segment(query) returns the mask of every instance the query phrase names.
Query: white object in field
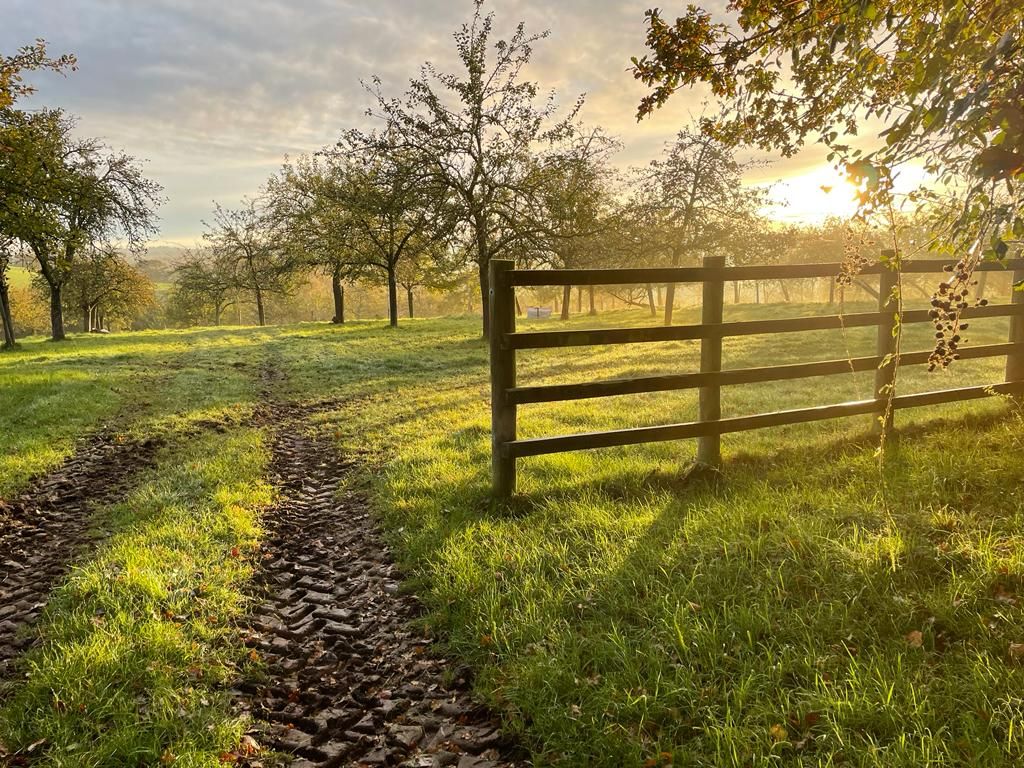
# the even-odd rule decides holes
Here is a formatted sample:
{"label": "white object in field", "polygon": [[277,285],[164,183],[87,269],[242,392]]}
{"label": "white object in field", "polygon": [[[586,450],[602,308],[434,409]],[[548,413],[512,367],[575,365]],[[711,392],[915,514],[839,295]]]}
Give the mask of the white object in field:
{"label": "white object in field", "polygon": [[549,307],[527,307],[527,318],[537,318],[539,319],[550,318],[553,310]]}

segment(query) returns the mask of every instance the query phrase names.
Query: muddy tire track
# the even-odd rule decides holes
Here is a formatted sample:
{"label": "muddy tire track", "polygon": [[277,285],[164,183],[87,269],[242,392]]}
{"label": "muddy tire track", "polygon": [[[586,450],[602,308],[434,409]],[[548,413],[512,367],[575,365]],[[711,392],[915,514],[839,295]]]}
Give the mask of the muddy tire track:
{"label": "muddy tire track", "polygon": [[95,525],[93,510],[123,500],[138,472],[153,465],[155,454],[160,444],[159,440],[127,441],[113,433],[104,432],[87,439],[71,457],[55,470],[35,480],[22,492],[8,499],[0,499],[0,702],[4,696],[4,682],[14,677],[19,656],[38,643],[38,636],[30,631],[45,605],[50,592],[68,571],[72,563],[105,535]]}
{"label": "muddy tire track", "polygon": [[272,474],[282,497],[264,516],[265,536],[258,579],[260,593],[246,633],[246,642],[265,663],[266,678],[242,681],[234,690],[238,708],[264,724],[258,738],[264,746],[294,756],[293,768],[364,766],[491,768],[527,765],[522,752],[502,733],[497,718],[476,702],[470,693],[470,672],[437,655],[435,642],[415,626],[423,611],[416,598],[402,592],[400,576],[359,493],[344,488],[353,471],[328,441],[308,435],[307,411],[276,405],[264,413],[274,430]]}

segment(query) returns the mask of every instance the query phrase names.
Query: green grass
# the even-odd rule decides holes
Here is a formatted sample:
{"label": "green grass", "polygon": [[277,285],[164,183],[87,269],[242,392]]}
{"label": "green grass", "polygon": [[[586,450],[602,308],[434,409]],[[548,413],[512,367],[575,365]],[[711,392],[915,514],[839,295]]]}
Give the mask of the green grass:
{"label": "green grass", "polygon": [[257,510],[270,500],[270,490],[263,480],[267,458],[260,431],[241,428],[231,435],[208,433],[162,453],[157,469],[121,504],[100,513],[115,533],[96,555],[83,563],[51,597],[41,625],[43,645],[27,656],[28,680],[0,713],[0,739],[15,751],[38,743],[39,766],[88,768],[127,765],[220,766],[220,755],[238,744],[245,724],[233,714],[223,686],[237,677],[237,664],[244,654],[232,625],[245,608],[242,592],[252,572],[248,555],[259,537]]}
{"label": "green grass", "polygon": [[[725,437],[726,474],[717,486],[683,483],[679,472],[693,455],[693,443],[672,443],[538,458],[521,462],[521,495],[514,515],[496,513],[488,503],[488,396],[484,350],[469,323],[440,321],[410,325],[390,334],[359,327],[329,337],[314,329],[285,330],[271,342],[292,375],[293,394],[308,397],[342,396],[352,403],[325,421],[337,431],[340,450],[360,452],[374,461],[376,506],[456,652],[482,669],[479,686],[536,748],[538,763],[615,766],[672,760],[674,765],[1013,765],[1023,759],[1021,690],[1024,674],[1009,655],[1011,644],[1024,641],[1024,620],[1016,596],[1022,574],[1020,425],[999,402],[929,408],[897,416],[907,433],[880,475],[868,417]],[[698,345],[682,343],[526,354],[519,368],[520,382],[554,382],[695,369]],[[521,408],[521,434],[530,436],[688,420],[695,416],[695,395],[684,392]],[[874,331],[856,331],[728,340],[725,356],[730,367],[870,354]],[[723,397],[726,416],[870,396],[872,373],[731,389]],[[904,392],[1000,380],[1002,361],[989,359],[936,376],[909,369],[900,381]],[[822,307],[745,308],[728,308],[735,319],[817,311]],[[1005,323],[974,324],[974,343],[1005,339]],[[927,347],[927,329],[917,328],[907,341],[907,349]],[[644,324],[643,312],[610,320]]]}
{"label": "green grass", "polygon": [[[185,366],[160,375],[187,394],[234,371],[231,362],[248,362],[247,376],[269,359],[286,377],[275,384],[281,395],[311,402],[338,399],[338,409],[318,417],[342,450],[365,461],[373,503],[453,653],[478,667],[478,687],[534,749],[538,765],[764,765],[837,766],[1016,765],[1024,761],[1024,669],[1018,663],[1024,641],[1022,516],[1024,424],[1014,408],[999,400],[931,407],[896,414],[902,433],[880,471],[869,416],[724,436],[725,474],[716,482],[684,482],[681,472],[695,452],[691,441],[533,458],[520,462],[520,495],[511,511],[496,510],[489,500],[489,399],[485,349],[473,319],[413,321],[391,331],[379,323],[150,335],[157,359]],[[553,383],[626,375],[688,371],[698,367],[698,344],[685,342],[527,353],[520,358],[519,383]],[[690,420],[696,415],[695,392],[643,395],[521,408],[520,434],[534,436]],[[873,352],[874,329],[727,339],[726,367],[831,359]],[[725,416],[870,397],[873,375],[869,373],[730,388],[722,395]],[[904,393],[1001,380],[1003,360],[966,361],[943,375],[905,369],[899,389]],[[727,320],[829,312],[825,306],[729,306]],[[160,394],[160,403],[141,410],[146,427],[188,418],[188,403]],[[110,354],[101,344],[132,344],[133,335],[82,343],[82,356],[68,371]],[[1003,341],[1005,321],[972,322],[971,343]],[[599,323],[646,324],[650,320],[642,311],[601,316]],[[904,349],[928,348],[928,327],[914,327]],[[211,395],[214,408],[230,408],[231,391]],[[251,407],[253,385],[239,383],[243,408]],[[31,356],[11,364],[6,375],[20,375]],[[135,394],[117,400],[123,412]]]}
{"label": "green grass", "polygon": [[0,497],[11,494],[29,479],[57,465],[73,450],[75,440],[86,433],[106,427],[147,434],[190,421],[236,419],[249,412],[255,397],[261,335],[248,329],[211,329],[190,332],[164,331],[105,336],[74,334],[58,345],[40,338],[25,339],[15,351],[0,353],[0,431],[6,448],[0,456]]}

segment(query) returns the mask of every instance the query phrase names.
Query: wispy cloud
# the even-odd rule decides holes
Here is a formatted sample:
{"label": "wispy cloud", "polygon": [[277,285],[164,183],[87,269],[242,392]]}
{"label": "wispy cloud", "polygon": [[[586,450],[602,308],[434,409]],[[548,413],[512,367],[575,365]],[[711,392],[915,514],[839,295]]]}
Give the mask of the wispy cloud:
{"label": "wispy cloud", "polygon": [[[217,3],[201,0],[6,0],[0,50],[8,51],[37,37],[47,38],[54,52],[76,52],[81,69],[67,78],[40,76],[37,103],[63,106],[82,117],[81,128],[150,161],[149,172],[165,186],[169,201],[162,211],[164,238],[188,241],[197,234],[214,198],[230,204],[253,190],[277,167],[284,155],[311,151],[335,140],[342,129],[365,124],[368,99],[359,81],[378,74],[388,90],[399,94],[426,59],[447,67],[454,59],[450,33],[473,11],[470,0],[382,0],[372,3],[349,0],[233,0]],[[551,29],[551,37],[537,47],[530,74],[568,103],[582,91],[588,94],[584,118],[620,136],[626,142],[622,162],[645,162],[701,106],[701,93],[680,94],[671,106],[638,126],[633,113],[643,90],[628,73],[629,57],[642,51],[646,0],[564,0],[558,4],[533,0],[496,0],[488,5],[497,15],[499,33],[508,33],[520,18],[533,30]]]}

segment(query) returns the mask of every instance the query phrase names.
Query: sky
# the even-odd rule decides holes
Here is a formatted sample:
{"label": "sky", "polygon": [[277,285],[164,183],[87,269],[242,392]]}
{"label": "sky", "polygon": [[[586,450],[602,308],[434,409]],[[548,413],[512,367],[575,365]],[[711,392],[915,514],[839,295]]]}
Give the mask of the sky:
{"label": "sky", "polygon": [[[472,14],[472,0],[112,0],[1,0],[0,52],[6,53],[39,37],[48,40],[50,54],[76,53],[80,68],[66,77],[46,73],[31,78],[40,90],[24,106],[59,106],[80,117],[79,130],[146,160],[146,172],[166,189],[158,244],[194,244],[215,201],[231,207],[257,190],[288,156],[314,151],[337,140],[344,129],[368,126],[365,111],[371,102],[360,81],[379,75],[386,93],[400,95],[425,60],[447,69],[455,62],[451,33]],[[600,125],[622,140],[621,165],[645,163],[701,110],[706,94],[699,90],[676,94],[668,106],[637,125],[634,111],[645,90],[629,73],[630,56],[644,54],[644,13],[653,0],[488,0],[485,7],[495,13],[497,36],[507,36],[521,19],[530,31],[550,30],[550,37],[537,45],[529,75],[567,104],[585,92],[584,122]],[[823,163],[824,151],[812,146],[799,155],[758,168],[747,180],[753,185],[782,180],[771,196],[781,205],[771,215],[793,221],[819,219],[823,211],[849,209],[850,190],[843,188],[842,178]]]}

